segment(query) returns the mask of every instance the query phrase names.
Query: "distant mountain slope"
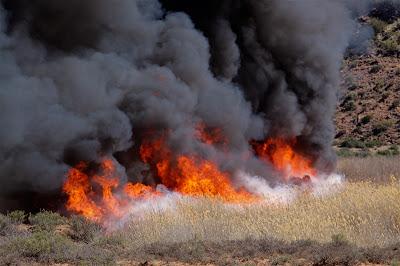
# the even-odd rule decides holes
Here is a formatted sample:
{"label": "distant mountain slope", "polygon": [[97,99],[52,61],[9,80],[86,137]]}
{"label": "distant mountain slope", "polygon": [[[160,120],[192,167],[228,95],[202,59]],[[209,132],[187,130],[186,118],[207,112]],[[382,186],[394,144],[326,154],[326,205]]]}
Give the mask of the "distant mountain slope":
{"label": "distant mountain slope", "polygon": [[345,59],[343,70],[342,96],[336,113],[337,138],[338,142],[352,138],[363,141],[379,143],[383,145],[394,144],[400,144],[400,58],[392,57],[385,57],[369,56],[350,59]]}
{"label": "distant mountain slope", "polygon": [[338,146],[353,148],[369,148],[400,144],[400,19],[396,18],[389,21],[385,20],[380,17],[365,17],[361,20],[371,25],[375,31],[375,36],[368,54],[348,57],[344,61],[342,71],[342,82],[340,100],[338,106],[335,120],[337,127],[337,133],[335,143]]}

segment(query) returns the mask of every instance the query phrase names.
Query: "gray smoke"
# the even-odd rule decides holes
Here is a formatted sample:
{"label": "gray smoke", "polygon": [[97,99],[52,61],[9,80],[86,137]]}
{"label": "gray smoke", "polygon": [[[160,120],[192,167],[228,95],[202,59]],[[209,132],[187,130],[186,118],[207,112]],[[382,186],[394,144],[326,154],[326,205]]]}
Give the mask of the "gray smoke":
{"label": "gray smoke", "polygon": [[[191,10],[177,4],[171,7],[156,0],[88,0],[84,1],[40,0],[4,0],[0,13],[0,158],[0,173],[1,193],[26,189],[42,191],[60,188],[68,168],[79,160],[95,161],[105,155],[115,155],[127,169],[128,179],[141,179],[128,173],[136,173],[137,159],[132,153],[145,130],[169,131],[169,144],[179,153],[192,152],[218,161],[223,169],[233,171],[239,168],[272,180],[274,175],[270,167],[253,156],[243,161],[245,155],[251,153],[250,139],[261,140],[270,136],[297,138],[299,151],[311,157],[321,171],[332,171],[335,159],[331,147],[334,131],[332,119],[335,107],[341,60],[354,26],[351,13],[343,1],[226,0],[214,5],[211,11]],[[204,145],[195,138],[195,128],[199,123],[222,129],[229,147],[228,155],[225,147]]]}

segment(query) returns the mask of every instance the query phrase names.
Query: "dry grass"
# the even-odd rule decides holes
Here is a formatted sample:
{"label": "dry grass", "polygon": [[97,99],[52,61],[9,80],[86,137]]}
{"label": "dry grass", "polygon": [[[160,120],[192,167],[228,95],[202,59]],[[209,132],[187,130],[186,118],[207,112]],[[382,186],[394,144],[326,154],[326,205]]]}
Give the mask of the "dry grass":
{"label": "dry grass", "polygon": [[383,183],[392,182],[393,176],[400,180],[400,157],[398,156],[392,157],[379,156],[375,157],[357,158],[358,157],[340,159],[338,165],[338,171],[344,174],[349,181],[370,181],[378,183],[385,182]]}
{"label": "dry grass", "polygon": [[12,213],[7,216],[0,216],[0,257],[9,264],[21,262],[60,263],[103,265],[124,261],[128,263],[159,260],[164,262],[213,263],[217,265],[234,265],[246,263],[251,266],[257,263],[278,265],[282,264],[325,265],[353,265],[361,262],[380,263],[392,263],[400,260],[400,181],[398,158],[375,157],[342,159],[338,168],[350,178],[334,193],[321,197],[316,197],[309,193],[303,191],[294,202],[287,205],[272,205],[267,202],[254,205],[228,205],[205,199],[172,198],[159,201],[157,209],[154,205],[134,206],[138,214],[123,227],[111,233],[106,233],[96,225],[77,217],[66,219],[54,214],[46,212],[33,216],[27,216],[21,212]]}
{"label": "dry grass", "polygon": [[293,203],[286,206],[272,206],[268,204],[262,204],[255,206],[228,206],[208,200],[180,200],[175,209],[166,211],[150,211],[143,217],[130,223],[125,233],[132,246],[139,246],[145,244],[183,242],[191,240],[206,241],[220,241],[271,238],[292,241],[305,239],[326,243],[332,240],[332,236],[341,235],[351,243],[361,247],[372,246],[386,246],[398,242],[400,238],[400,184],[396,183],[378,185],[366,182],[346,183],[342,191],[325,198],[317,198],[311,195],[305,194]]}

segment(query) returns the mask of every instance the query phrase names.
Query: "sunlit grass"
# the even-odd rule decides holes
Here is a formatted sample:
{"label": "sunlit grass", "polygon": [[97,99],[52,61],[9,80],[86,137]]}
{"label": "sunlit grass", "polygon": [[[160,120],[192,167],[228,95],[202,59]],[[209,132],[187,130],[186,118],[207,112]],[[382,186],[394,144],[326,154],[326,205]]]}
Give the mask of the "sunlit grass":
{"label": "sunlit grass", "polygon": [[126,236],[134,246],[155,243],[181,242],[191,240],[212,241],[272,238],[290,241],[305,239],[318,241],[323,243],[331,241],[333,235],[341,234],[350,242],[359,246],[385,246],[398,242],[400,238],[400,186],[398,182],[378,185],[370,182],[357,182],[355,183],[346,183],[340,192],[321,198],[317,198],[309,194],[303,194],[294,202],[288,205],[272,206],[267,203],[255,205],[229,206],[209,200],[193,200],[183,199],[178,201],[175,207],[164,211],[156,210],[150,210],[140,218],[132,220],[125,229]]}

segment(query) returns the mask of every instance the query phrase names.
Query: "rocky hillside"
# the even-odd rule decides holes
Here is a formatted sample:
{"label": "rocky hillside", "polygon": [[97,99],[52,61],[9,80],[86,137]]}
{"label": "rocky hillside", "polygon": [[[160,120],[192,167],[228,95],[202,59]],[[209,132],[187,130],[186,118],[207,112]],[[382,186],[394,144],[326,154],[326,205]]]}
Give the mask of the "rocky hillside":
{"label": "rocky hillside", "polygon": [[335,143],[338,147],[365,149],[378,151],[383,147],[389,148],[386,153],[399,153],[397,147],[400,143],[400,32],[400,19],[385,21],[375,17],[367,17],[362,20],[372,26],[376,34],[368,52],[355,56],[350,56],[344,60],[342,71],[342,83],[340,97],[335,120],[337,127],[337,133]]}

